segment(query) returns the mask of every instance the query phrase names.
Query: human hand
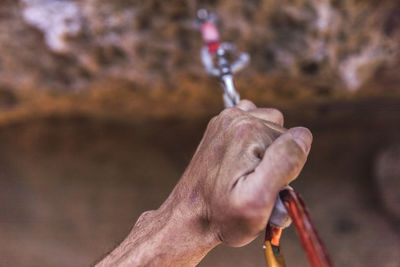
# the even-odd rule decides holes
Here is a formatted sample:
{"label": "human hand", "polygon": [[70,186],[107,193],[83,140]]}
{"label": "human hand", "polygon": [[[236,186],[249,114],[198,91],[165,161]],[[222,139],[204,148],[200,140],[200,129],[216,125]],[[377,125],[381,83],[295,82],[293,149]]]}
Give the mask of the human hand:
{"label": "human hand", "polygon": [[[139,265],[146,263],[150,265],[175,266],[180,265],[185,266],[197,264],[206,253],[218,244],[223,243],[232,246],[241,246],[253,241],[266,225],[280,189],[296,178],[304,165],[312,143],[312,135],[306,128],[298,127],[287,130],[283,128],[283,115],[275,109],[257,108],[252,102],[243,100],[236,107],[227,109],[211,120],[201,142],[184,174],[168,198],[158,210],[144,213],[139,219],[128,238],[110,255],[116,258],[120,255],[131,255],[129,263]],[[118,263],[127,263],[120,258]]]}
{"label": "human hand", "polygon": [[200,144],[180,183],[185,186],[177,186],[177,196],[187,195],[183,201],[190,200],[189,208],[193,211],[194,203],[198,203],[199,216],[208,226],[221,242],[233,246],[242,246],[252,241],[265,226],[270,215],[279,191],[297,177],[305,162],[311,146],[312,136],[308,129],[300,127],[287,130],[283,128],[283,115],[277,110],[273,109],[257,108],[252,102],[243,100],[236,107],[225,110],[211,120]]}

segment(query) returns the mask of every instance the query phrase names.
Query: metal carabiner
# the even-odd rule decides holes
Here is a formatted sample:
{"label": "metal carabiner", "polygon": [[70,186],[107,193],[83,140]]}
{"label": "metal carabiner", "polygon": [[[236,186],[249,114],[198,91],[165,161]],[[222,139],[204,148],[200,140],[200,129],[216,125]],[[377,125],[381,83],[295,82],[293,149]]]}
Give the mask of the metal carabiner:
{"label": "metal carabiner", "polygon": [[[198,12],[198,18],[201,24],[201,31],[203,40],[205,44],[201,50],[201,57],[203,65],[209,75],[214,77],[219,78],[221,84],[224,92],[223,97],[225,107],[233,107],[239,102],[240,97],[234,86],[233,78],[233,74],[238,72],[248,65],[250,58],[248,54],[243,52],[239,53],[234,45],[230,43],[220,43],[220,36],[217,28],[215,24],[216,17],[204,9],[200,9]],[[232,63],[228,59],[228,55],[235,59]]]}
{"label": "metal carabiner", "polygon": [[282,232],[282,228],[275,227],[269,223],[268,222],[265,234],[265,239],[263,249],[264,249],[265,259],[268,267],[284,267],[286,266],[280,245],[280,239]]}
{"label": "metal carabiner", "polygon": [[[288,227],[291,225],[292,221],[279,195],[278,195],[268,223],[266,228],[264,245],[263,247],[266,261],[268,267],[286,267],[280,244],[280,240],[283,229]],[[284,189],[288,188],[291,189],[291,186],[286,186]]]}

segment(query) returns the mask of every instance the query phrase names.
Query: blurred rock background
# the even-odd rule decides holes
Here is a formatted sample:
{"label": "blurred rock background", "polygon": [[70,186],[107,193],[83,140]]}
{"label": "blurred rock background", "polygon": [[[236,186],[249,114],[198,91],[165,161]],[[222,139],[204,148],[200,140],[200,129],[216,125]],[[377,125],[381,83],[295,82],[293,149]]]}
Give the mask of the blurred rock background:
{"label": "blurred rock background", "polygon": [[[167,196],[183,171],[200,139],[208,120],[222,109],[221,93],[217,82],[205,74],[198,55],[202,44],[194,19],[197,8],[209,8],[218,14],[222,39],[236,43],[240,49],[249,52],[252,58],[250,66],[236,77],[236,85],[242,96],[259,104],[279,108],[285,113],[287,127],[303,124],[313,131],[315,140],[310,159],[301,177],[294,185],[303,195],[337,266],[399,266],[399,175],[400,111],[399,76],[400,4],[392,0],[377,1],[305,0],[280,1],[270,0],[235,1],[83,0],[1,0],[0,8],[0,266],[86,266],[92,264],[122,239],[142,211],[156,208]],[[264,266],[260,238],[245,248],[234,249],[221,246],[207,256],[201,266]],[[288,231],[283,241],[288,266],[308,266],[293,229]]]}

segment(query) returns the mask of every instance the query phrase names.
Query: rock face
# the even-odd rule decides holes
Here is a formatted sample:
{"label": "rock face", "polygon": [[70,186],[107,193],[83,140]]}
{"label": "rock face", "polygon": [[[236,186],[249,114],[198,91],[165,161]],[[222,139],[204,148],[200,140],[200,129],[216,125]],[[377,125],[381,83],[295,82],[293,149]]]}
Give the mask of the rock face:
{"label": "rock face", "polygon": [[[284,1],[245,1],[238,3],[227,1],[185,1],[179,0],[167,1],[151,0],[147,1],[119,0],[115,1],[93,0],[22,0],[18,1],[2,1],[0,9],[0,43],[2,48],[0,52],[1,71],[0,76],[0,86],[12,89],[85,90],[100,80],[109,79],[129,81],[138,86],[172,88],[182,86],[182,80],[190,82],[190,86],[198,88],[199,80],[206,78],[199,59],[200,35],[193,22],[197,8],[205,7],[216,12],[220,19],[219,23],[223,39],[234,43],[251,54],[252,62],[242,79],[253,81],[252,87],[265,88],[265,84],[278,87],[298,85],[302,87],[320,90],[342,89],[355,90],[365,87],[366,83],[374,78],[375,74],[398,66],[394,51],[398,50],[399,26],[398,14],[400,7],[397,1],[380,1],[378,7],[375,1],[312,1],[308,0]],[[279,81],[272,85],[270,80]]]}
{"label": "rock face", "polygon": [[378,186],[379,195],[385,209],[387,213],[391,215],[392,218],[400,222],[400,195],[399,191],[400,187],[400,144],[395,144],[380,153],[377,158],[375,164],[375,180]]}
{"label": "rock face", "polygon": [[81,13],[76,2],[70,1],[28,0],[23,0],[22,2],[24,6],[22,14],[24,21],[42,31],[44,36],[45,41],[49,48],[53,51],[61,53],[68,51],[68,46],[66,38],[76,35],[81,32],[83,23]]}

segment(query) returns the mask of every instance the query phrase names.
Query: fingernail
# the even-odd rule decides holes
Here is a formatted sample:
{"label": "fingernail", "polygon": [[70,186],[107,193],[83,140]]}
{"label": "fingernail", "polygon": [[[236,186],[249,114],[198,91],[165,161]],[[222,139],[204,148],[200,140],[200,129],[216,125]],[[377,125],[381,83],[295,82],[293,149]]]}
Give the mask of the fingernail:
{"label": "fingernail", "polygon": [[297,128],[293,128],[289,131],[293,138],[296,142],[303,150],[305,153],[309,153],[311,147],[312,139],[312,135],[310,131],[306,128],[302,127],[295,127]]}

